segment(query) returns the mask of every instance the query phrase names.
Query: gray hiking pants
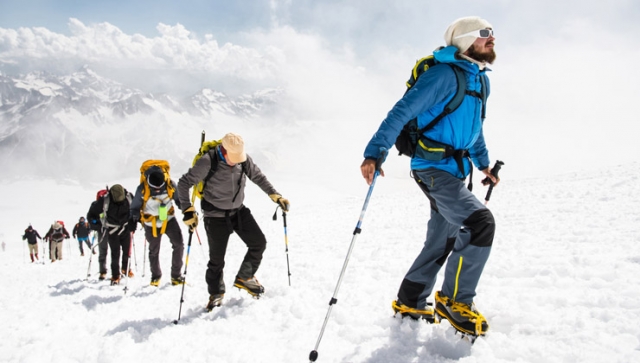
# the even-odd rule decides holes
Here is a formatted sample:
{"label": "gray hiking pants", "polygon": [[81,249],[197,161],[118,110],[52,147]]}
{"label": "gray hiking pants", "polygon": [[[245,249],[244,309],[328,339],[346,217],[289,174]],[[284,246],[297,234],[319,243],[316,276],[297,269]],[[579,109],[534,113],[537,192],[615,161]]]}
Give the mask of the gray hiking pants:
{"label": "gray hiking pants", "polygon": [[[181,269],[183,265],[182,261],[184,249],[184,242],[181,230],[176,218],[172,218],[167,223],[165,234],[169,239],[172,246],[171,278],[177,278],[181,276]],[[162,275],[159,258],[162,234],[160,234],[160,228],[157,229],[158,234],[157,238],[153,236],[153,227],[145,225],[145,238],[147,239],[149,246],[149,261],[152,279],[159,279]]]}
{"label": "gray hiking pants", "polygon": [[464,181],[438,169],[412,171],[417,182],[431,202],[431,217],[429,221],[424,247],[405,276],[398,293],[398,298],[407,306],[425,309],[426,299],[432,293],[439,270],[447,262],[441,293],[457,302],[472,303],[476,293],[476,288],[486,262],[490,254],[495,231],[495,222],[492,214],[466,187]]}

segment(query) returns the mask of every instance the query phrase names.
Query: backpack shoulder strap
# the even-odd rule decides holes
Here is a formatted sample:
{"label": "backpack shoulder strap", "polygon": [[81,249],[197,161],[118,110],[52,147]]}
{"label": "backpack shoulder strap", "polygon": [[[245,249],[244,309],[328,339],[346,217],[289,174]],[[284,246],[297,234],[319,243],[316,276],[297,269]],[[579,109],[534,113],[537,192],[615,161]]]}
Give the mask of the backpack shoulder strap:
{"label": "backpack shoulder strap", "polygon": [[481,97],[482,104],[481,119],[484,120],[486,116],[486,101],[488,96],[487,87],[488,80],[487,79],[487,75],[483,72],[480,77],[481,87]]}
{"label": "backpack shoulder strap", "polygon": [[[209,151],[210,161],[210,167],[209,171],[203,180],[203,184],[206,185],[207,182],[213,175],[217,170],[218,165],[219,161],[218,152],[218,147],[214,147]],[[204,186],[203,189],[204,191]]]}
{"label": "backpack shoulder strap", "polygon": [[420,135],[434,127],[440,120],[449,114],[455,111],[461,104],[466,94],[466,79],[463,70],[456,66],[448,63],[442,63],[449,66],[454,72],[456,78],[457,86],[457,90],[454,96],[445,106],[442,113],[435,117],[431,122],[421,129],[419,131],[419,135]]}
{"label": "backpack shoulder strap", "polygon": [[[219,162],[218,147],[210,149],[209,154],[211,162],[210,170],[202,181],[203,185],[202,189],[203,193],[206,186],[207,181],[213,176],[217,169]],[[242,168],[242,172],[245,176],[247,174],[246,169],[246,162],[242,162],[244,163],[240,163]],[[232,200],[234,202],[239,193],[240,189],[239,187]],[[238,186],[240,186],[242,182],[242,178],[238,178]],[[204,196],[203,199],[204,202]]]}
{"label": "backpack shoulder strap", "polygon": [[109,209],[110,199],[110,191],[109,191],[102,197],[103,199],[103,211],[100,216],[101,218],[101,222],[103,226],[103,229],[106,225],[107,217],[107,213]]}

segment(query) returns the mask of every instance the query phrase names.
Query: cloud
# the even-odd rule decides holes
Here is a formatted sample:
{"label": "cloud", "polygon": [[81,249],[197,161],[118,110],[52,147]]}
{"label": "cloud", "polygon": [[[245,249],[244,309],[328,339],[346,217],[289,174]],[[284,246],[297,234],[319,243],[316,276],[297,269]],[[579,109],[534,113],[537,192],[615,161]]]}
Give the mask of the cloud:
{"label": "cloud", "polygon": [[[86,62],[106,76],[145,90],[188,93],[206,87],[226,92],[248,93],[262,88],[277,87],[285,90],[278,118],[306,125],[314,139],[329,144],[338,139],[344,155],[360,157],[365,143],[403,92],[404,83],[414,62],[442,43],[442,33],[451,20],[464,15],[477,14],[490,20],[496,29],[498,59],[491,72],[492,94],[489,103],[486,135],[493,157],[506,159],[512,171],[518,163],[521,170],[547,168],[550,162],[559,170],[612,161],[612,157],[600,150],[618,150],[615,159],[623,162],[637,154],[629,117],[635,114],[633,97],[638,94],[640,71],[628,66],[640,51],[633,48],[638,27],[630,18],[637,5],[621,0],[610,6],[599,3],[580,2],[584,7],[574,8],[562,2],[545,1],[535,6],[502,1],[476,5],[468,1],[462,14],[457,4],[446,4],[432,12],[411,11],[415,6],[413,2],[356,4],[333,1],[318,3],[305,10],[312,2],[273,1],[271,5],[271,26],[266,28],[244,28],[234,34],[234,42],[220,44],[214,34],[196,34],[181,24],[157,24],[157,36],[126,33],[110,23],[85,24],[77,19],[69,19],[70,35],[55,33],[43,28],[0,29],[0,62],[15,69],[46,70],[74,70]],[[304,148],[305,135],[297,146]],[[603,128],[616,135],[603,135]]]}
{"label": "cloud", "polygon": [[77,64],[90,63],[101,63],[128,68],[162,70],[176,70],[231,75],[240,79],[258,79],[271,77],[276,66],[275,60],[257,50],[228,43],[221,46],[210,36],[200,39],[196,38],[181,23],[173,26],[160,23],[157,27],[160,36],[150,38],[137,34],[130,35],[123,32],[117,27],[106,22],[87,26],[78,19],[71,18],[69,22],[70,36],[51,32],[44,28],[18,28],[17,30],[0,28],[0,62],[19,64],[22,60],[27,59],[32,68],[52,68],[58,62],[71,62]]}

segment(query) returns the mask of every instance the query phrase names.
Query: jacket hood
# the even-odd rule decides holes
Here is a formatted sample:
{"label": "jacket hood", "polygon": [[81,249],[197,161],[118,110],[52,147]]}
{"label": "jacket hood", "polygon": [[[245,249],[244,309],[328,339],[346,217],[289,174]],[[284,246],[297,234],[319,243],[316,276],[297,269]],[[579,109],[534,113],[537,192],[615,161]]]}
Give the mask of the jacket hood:
{"label": "jacket hood", "polygon": [[489,70],[483,63],[475,61],[463,55],[461,56],[455,56],[460,51],[454,46],[446,46],[448,47],[439,48],[433,52],[434,57],[438,62],[443,63],[451,63],[471,73],[476,74],[483,69]]}

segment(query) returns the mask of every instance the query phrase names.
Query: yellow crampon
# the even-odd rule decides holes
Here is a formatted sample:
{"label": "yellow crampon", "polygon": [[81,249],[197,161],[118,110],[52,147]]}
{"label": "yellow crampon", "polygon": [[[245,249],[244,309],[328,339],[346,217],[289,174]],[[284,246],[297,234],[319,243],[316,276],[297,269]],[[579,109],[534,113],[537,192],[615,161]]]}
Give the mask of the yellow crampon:
{"label": "yellow crampon", "polygon": [[423,310],[407,306],[397,300],[393,300],[391,305],[394,313],[398,313],[403,316],[409,316],[416,320],[420,317],[430,323],[439,323],[439,322],[434,313],[433,309],[429,307]]}
{"label": "yellow crampon", "polygon": [[[489,327],[486,318],[479,312],[475,308],[473,303],[469,304],[465,303],[456,302],[445,296],[440,292],[436,292],[435,298],[437,303],[436,312],[442,318],[446,318],[454,328],[461,332],[475,336],[480,336],[485,335]],[[461,317],[466,318],[468,322],[473,324],[474,328],[474,331],[470,330],[471,326],[463,327],[451,314],[456,314]],[[447,309],[443,307],[449,307]],[[450,310],[450,314],[447,310]]]}

